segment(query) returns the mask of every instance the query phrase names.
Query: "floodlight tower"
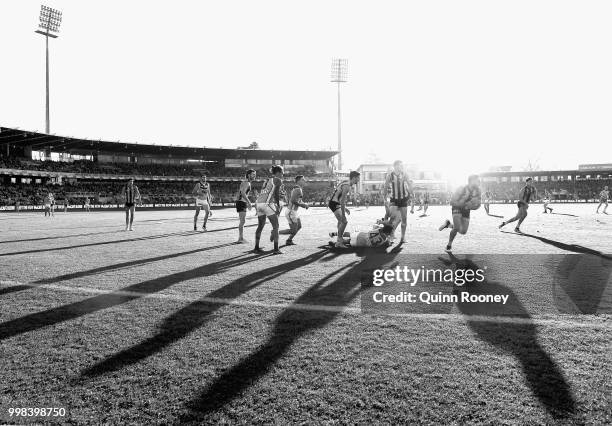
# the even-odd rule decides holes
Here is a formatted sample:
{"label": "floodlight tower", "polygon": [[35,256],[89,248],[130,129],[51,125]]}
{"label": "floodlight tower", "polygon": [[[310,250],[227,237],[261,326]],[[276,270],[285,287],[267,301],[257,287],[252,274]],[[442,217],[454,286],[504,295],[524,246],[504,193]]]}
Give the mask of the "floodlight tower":
{"label": "floodlight tower", "polygon": [[338,118],[338,170],[342,170],[342,156],[341,133],[341,94],[340,87],[341,83],[347,82],[347,78],[348,72],[347,73],[348,59],[343,59],[335,58],[332,60],[331,77],[331,82],[337,83],[337,96]]}
{"label": "floodlight tower", "polygon": [[59,29],[62,18],[62,12],[43,5],[41,5],[39,29],[34,32],[45,36],[46,44],[46,133],[50,134],[49,94],[49,37],[56,38],[58,37]]}

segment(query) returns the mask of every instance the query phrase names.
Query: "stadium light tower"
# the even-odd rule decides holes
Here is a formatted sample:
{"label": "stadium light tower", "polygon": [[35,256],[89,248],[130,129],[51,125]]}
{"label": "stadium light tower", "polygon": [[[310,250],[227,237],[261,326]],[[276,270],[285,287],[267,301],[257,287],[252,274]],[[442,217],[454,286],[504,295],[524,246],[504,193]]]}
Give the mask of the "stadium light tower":
{"label": "stadium light tower", "polygon": [[347,82],[347,76],[348,74],[347,69],[348,63],[347,59],[334,58],[332,61],[331,78],[331,82],[337,83],[337,91],[338,123],[338,170],[342,170],[342,156],[341,133],[341,93],[340,89],[341,83]]}
{"label": "stadium light tower", "polygon": [[62,12],[43,5],[41,5],[39,29],[34,32],[45,36],[46,44],[46,133],[50,134],[49,94],[49,37],[56,38],[58,37],[60,24],[62,19]]}

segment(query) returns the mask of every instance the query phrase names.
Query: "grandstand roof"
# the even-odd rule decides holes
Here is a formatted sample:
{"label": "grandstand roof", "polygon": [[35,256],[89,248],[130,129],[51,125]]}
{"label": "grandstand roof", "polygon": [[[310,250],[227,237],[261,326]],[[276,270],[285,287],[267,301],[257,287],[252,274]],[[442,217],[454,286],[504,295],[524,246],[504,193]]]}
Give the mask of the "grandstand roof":
{"label": "grandstand roof", "polygon": [[203,158],[213,158],[220,159],[224,158],[245,159],[299,159],[326,160],[336,155],[338,151],[278,150],[264,150],[197,147],[132,143],[86,139],[53,135],[11,128],[0,127],[0,147],[7,145],[15,148],[19,147],[23,148],[30,147],[34,150],[43,150],[48,149],[52,151],[88,155],[101,152],[123,154],[143,154],[169,156],[198,159]]}

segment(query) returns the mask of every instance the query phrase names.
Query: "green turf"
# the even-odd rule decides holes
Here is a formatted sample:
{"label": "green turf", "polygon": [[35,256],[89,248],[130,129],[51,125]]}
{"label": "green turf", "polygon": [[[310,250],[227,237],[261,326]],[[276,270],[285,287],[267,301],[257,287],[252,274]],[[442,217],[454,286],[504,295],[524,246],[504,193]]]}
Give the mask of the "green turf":
{"label": "green turf", "polygon": [[[249,254],[252,244],[232,244],[237,237],[235,213],[230,209],[215,211],[206,233],[192,231],[192,211],[138,212],[134,232],[124,232],[122,212],[60,213],[50,219],[35,214],[0,214],[0,360],[0,422],[20,423],[25,421],[7,416],[8,407],[62,406],[69,412],[63,422],[165,424],[183,422],[260,423],[359,423],[494,424],[575,423],[604,424],[612,422],[611,346],[610,281],[588,289],[602,292],[592,314],[560,315],[549,272],[561,268],[540,260],[552,255],[567,255],[568,262],[578,258],[588,266],[610,264],[612,217],[594,214],[594,205],[556,205],[554,211],[577,216],[545,215],[533,205],[521,236],[498,231],[499,219],[474,211],[468,235],[456,237],[455,255],[490,262],[492,282],[516,295],[522,314],[505,316],[479,315],[460,305],[432,314],[360,313],[360,295],[364,271],[411,262],[416,254],[429,253],[444,260],[447,232],[436,229],[449,212],[449,207],[431,207],[428,217],[409,216],[408,243],[385,254],[378,252],[336,252],[324,248],[335,223],[329,210],[314,208],[302,215],[304,228],[281,256]],[[348,230],[368,229],[384,210],[353,208]],[[491,213],[513,216],[515,207],[493,205]],[[255,218],[248,217],[245,238],[253,240]]]}

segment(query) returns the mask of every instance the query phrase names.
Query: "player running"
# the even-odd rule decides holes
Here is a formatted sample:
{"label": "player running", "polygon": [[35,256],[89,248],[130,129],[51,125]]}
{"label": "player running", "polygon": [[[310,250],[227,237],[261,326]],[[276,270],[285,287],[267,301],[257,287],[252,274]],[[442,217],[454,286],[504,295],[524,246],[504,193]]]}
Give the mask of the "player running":
{"label": "player running", "polygon": [[290,234],[286,241],[286,245],[295,245],[293,239],[302,227],[298,212],[300,207],[307,209],[310,207],[302,201],[303,195],[303,187],[307,180],[301,175],[297,175],[295,179],[296,186],[292,190],[288,201],[285,215],[289,225],[290,229],[281,231],[278,234]]}
{"label": "player running", "polygon": [[503,221],[499,226],[500,230],[504,226],[508,224],[518,220],[518,223],[514,230],[517,233],[521,233],[520,226],[524,220],[527,216],[527,210],[529,206],[530,201],[537,199],[537,192],[536,188],[532,184],[533,181],[531,177],[526,179],[526,185],[521,190],[519,194],[519,201],[517,202],[518,210],[517,215],[511,219],[507,221]]}
{"label": "player running", "polygon": [[427,211],[429,206],[430,200],[430,195],[429,191],[426,190],[423,194],[422,201],[423,199],[423,214],[420,216],[423,217],[427,216]]}
{"label": "player running", "polygon": [[[403,162],[400,160],[396,160],[393,165],[394,169],[387,177],[381,189],[381,194],[385,194],[387,188],[391,188],[390,210],[392,221],[394,224],[394,232],[401,221],[401,238],[400,243],[404,243],[407,226],[407,207],[411,197],[411,185],[407,176],[403,169]],[[413,203],[411,212],[413,212],[414,206]]]}
{"label": "player running", "polygon": [[605,186],[603,190],[601,191],[599,195],[600,199],[600,202],[596,210],[597,215],[599,212],[599,208],[603,205],[601,204],[605,205],[605,206],[602,213],[607,214],[608,202],[610,196],[608,186]]}
{"label": "player running", "polygon": [[487,190],[487,191],[484,192],[483,197],[483,205],[487,215],[490,215],[490,203],[492,196],[491,192]]}
{"label": "player running", "polygon": [[239,190],[235,204],[236,210],[239,216],[239,224],[238,228],[239,232],[239,237],[237,243],[247,243],[243,236],[243,231],[245,223],[247,210],[251,211],[252,205],[248,196],[248,195],[251,190],[251,183],[256,177],[256,170],[250,169],[245,172],[245,179],[240,184]]}
{"label": "player running", "polygon": [[54,194],[50,192],[49,192],[44,202],[45,212],[45,217],[49,216],[50,217],[54,216],[55,201]]}
{"label": "player running", "polygon": [[346,206],[346,203],[350,194],[351,186],[357,184],[361,173],[352,170],[349,175],[349,180],[342,181],[336,187],[328,204],[328,206],[335,216],[337,220],[337,241],[334,247],[341,248],[347,248],[342,237],[348,223],[346,216],[351,213]]}
{"label": "player running", "polygon": [[549,210],[551,214],[553,211],[553,209],[547,206],[549,205],[551,200],[548,191],[545,191],[543,201],[544,214],[550,213],[548,212]]}
{"label": "player running", "polygon": [[133,225],[135,210],[135,205],[136,201],[141,202],[141,196],[138,187],[134,185],[134,179],[130,179],[127,184],[122,191],[122,196],[125,200],[126,224],[125,231],[133,231]]}
{"label": "player running", "polygon": [[451,229],[448,243],[446,247],[446,252],[451,252],[454,239],[458,233],[465,235],[468,231],[470,219],[470,212],[479,208],[481,204],[480,180],[478,175],[471,175],[468,179],[468,184],[459,188],[452,197],[450,203],[452,207],[452,215],[453,221],[448,220],[438,229],[441,231],[447,228]]}
{"label": "player running", "polygon": [[271,168],[272,177],[265,182],[260,193],[256,201],[256,210],[258,218],[258,224],[255,235],[255,245],[254,252],[259,253],[264,253],[259,245],[262,232],[267,218],[272,226],[271,238],[274,243],[274,247],[273,254],[282,254],[278,246],[278,242],[279,238],[278,233],[279,225],[278,218],[281,209],[280,200],[283,189],[282,179],[284,171],[281,165],[276,165]]}
{"label": "player running", "polygon": [[206,232],[207,231],[206,227],[207,223],[210,213],[210,202],[211,200],[210,185],[207,181],[207,177],[205,173],[203,173],[200,178],[199,182],[197,182],[191,194],[195,196],[194,231],[197,231],[197,222],[199,215],[201,209],[204,208],[205,213],[202,230]]}

